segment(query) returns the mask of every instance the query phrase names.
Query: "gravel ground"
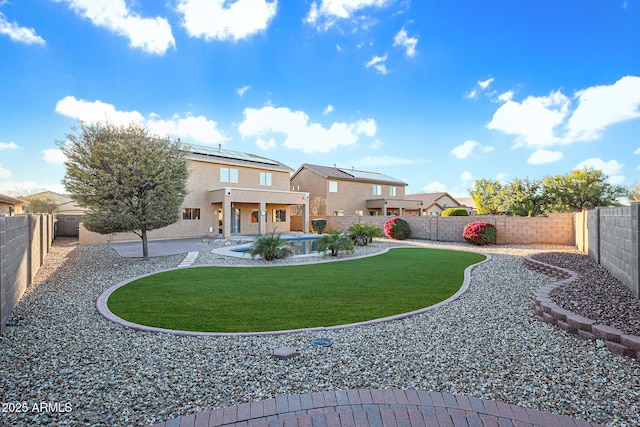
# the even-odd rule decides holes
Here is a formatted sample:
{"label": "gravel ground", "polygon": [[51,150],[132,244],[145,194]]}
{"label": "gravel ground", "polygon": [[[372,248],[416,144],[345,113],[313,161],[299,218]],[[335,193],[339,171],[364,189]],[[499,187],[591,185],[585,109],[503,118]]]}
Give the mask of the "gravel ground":
{"label": "gravel ground", "polygon": [[571,270],[579,274],[579,278],[575,281],[552,291],[551,296],[555,303],[564,308],[575,313],[596,321],[598,323],[613,327],[632,335],[640,336],[640,302],[624,284],[610,274],[606,269],[595,262],[590,256],[585,254],[547,253],[533,256],[535,259],[546,263]]}
{"label": "gravel ground", "polygon": [[[274,337],[228,338],[194,338],[137,332],[109,323],[98,314],[94,305],[99,295],[110,286],[126,278],[179,265],[185,255],[152,259],[148,262],[120,257],[109,246],[55,246],[33,285],[13,313],[6,335],[0,338],[0,391],[4,408],[0,424],[11,426],[36,425],[147,425],[190,413],[288,394],[357,388],[413,388],[463,394],[531,407],[614,426],[640,426],[640,363],[614,355],[590,341],[580,340],[534,318],[530,306],[534,290],[552,281],[550,277],[525,269],[521,258],[532,253],[565,250],[557,247],[505,246],[482,249],[494,257],[474,270],[470,290],[462,298],[445,307],[401,321],[324,333],[306,333]],[[283,346],[297,347],[301,356],[281,362],[270,357],[273,349]],[[201,252],[196,263],[234,264],[242,261]],[[326,335],[336,341],[328,348],[310,346],[311,339]],[[470,250],[468,245],[413,242],[421,246]],[[40,401],[50,405],[48,410],[40,410]],[[375,243],[378,248],[389,244]]]}

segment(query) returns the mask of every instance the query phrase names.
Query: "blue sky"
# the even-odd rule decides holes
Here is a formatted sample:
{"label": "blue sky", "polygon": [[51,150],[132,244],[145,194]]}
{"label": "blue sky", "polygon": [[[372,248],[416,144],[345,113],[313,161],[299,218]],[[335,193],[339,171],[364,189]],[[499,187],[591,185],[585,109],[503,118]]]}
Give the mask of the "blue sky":
{"label": "blue sky", "polygon": [[142,122],[153,134],[275,158],[296,170],[304,162],[381,172],[408,182],[408,193],[443,191],[462,197],[477,178],[508,180],[563,174],[586,164],[603,170],[614,184],[630,185],[640,179],[640,0],[477,1],[385,0],[317,0],[313,1],[253,0],[0,0],[0,194],[45,187],[63,193],[64,160],[54,141],[64,139],[78,121]]}

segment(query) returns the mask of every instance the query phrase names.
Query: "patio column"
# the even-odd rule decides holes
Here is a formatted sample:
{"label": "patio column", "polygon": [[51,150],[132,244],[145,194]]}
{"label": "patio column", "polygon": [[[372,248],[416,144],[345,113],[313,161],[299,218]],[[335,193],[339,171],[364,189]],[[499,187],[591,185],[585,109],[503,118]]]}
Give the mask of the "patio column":
{"label": "patio column", "polygon": [[302,228],[302,232],[306,234],[307,233],[309,233],[309,226],[310,220],[309,207],[308,196],[307,196],[303,205],[303,211]]}
{"label": "patio column", "polygon": [[258,216],[259,230],[259,234],[262,235],[266,234],[266,224],[267,220],[266,209],[266,202],[259,202],[259,211]]}
{"label": "patio column", "polygon": [[398,209],[398,216],[402,216],[403,214],[403,209],[404,208],[400,207]]}
{"label": "patio column", "polygon": [[227,188],[225,190],[225,196],[222,204],[223,214],[223,238],[228,239],[231,235],[231,189]]}

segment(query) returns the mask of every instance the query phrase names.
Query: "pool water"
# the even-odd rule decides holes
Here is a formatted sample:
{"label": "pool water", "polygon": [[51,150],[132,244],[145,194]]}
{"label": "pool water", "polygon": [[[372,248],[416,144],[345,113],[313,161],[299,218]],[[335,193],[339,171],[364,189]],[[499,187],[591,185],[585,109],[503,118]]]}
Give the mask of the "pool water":
{"label": "pool water", "polygon": [[[282,239],[283,241],[287,241],[292,252],[292,256],[301,255],[308,255],[316,253],[317,243],[318,237],[306,237],[302,238],[292,238]],[[243,246],[230,250],[236,252],[246,252],[249,250],[249,246]]]}

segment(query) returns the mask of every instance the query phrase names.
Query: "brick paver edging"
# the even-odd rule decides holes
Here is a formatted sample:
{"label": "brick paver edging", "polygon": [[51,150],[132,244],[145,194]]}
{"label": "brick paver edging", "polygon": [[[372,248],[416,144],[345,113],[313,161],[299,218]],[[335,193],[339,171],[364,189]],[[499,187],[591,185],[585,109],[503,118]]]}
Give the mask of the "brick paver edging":
{"label": "brick paver edging", "polygon": [[624,332],[606,325],[598,324],[594,320],[584,317],[562,308],[553,302],[550,296],[552,290],[576,280],[579,276],[575,272],[547,264],[527,256],[524,260],[524,265],[528,268],[556,278],[562,279],[538,289],[535,294],[532,304],[532,308],[539,320],[552,324],[565,331],[577,335],[583,339],[593,340],[602,339],[609,350],[616,354],[633,358],[640,361],[640,336],[626,335]]}
{"label": "brick paver edging", "polygon": [[[160,328],[142,325],[127,321],[117,316],[109,310],[107,303],[109,296],[117,289],[135,280],[163,272],[176,270],[175,268],[142,275],[123,281],[109,288],[98,298],[96,305],[98,312],[108,320],[125,327],[140,331],[171,334],[180,336],[209,337],[219,337],[238,336],[242,337],[255,336],[271,336],[307,332],[328,331],[370,325],[399,320],[425,313],[450,303],[461,297],[469,288],[473,269],[491,259],[489,254],[481,253],[487,259],[465,268],[463,284],[456,293],[447,299],[431,306],[410,312],[373,320],[329,327],[322,327],[275,331],[261,332],[226,333],[185,331]],[[209,265],[222,268],[231,267],[242,267],[251,268],[272,266],[241,265],[227,266]],[[398,247],[386,249],[370,256],[378,255],[392,249],[405,249],[410,247]],[[343,261],[351,260],[356,258],[347,258]],[[208,265],[200,265],[197,267],[204,267]],[[341,260],[331,262],[341,262]]]}
{"label": "brick paver edging", "polygon": [[280,397],[184,416],[156,424],[151,427],[216,427],[220,426],[301,427],[429,427],[481,427],[485,426],[526,427],[597,427],[599,424],[505,403],[462,395],[418,390],[359,389],[355,390],[318,392]]}

